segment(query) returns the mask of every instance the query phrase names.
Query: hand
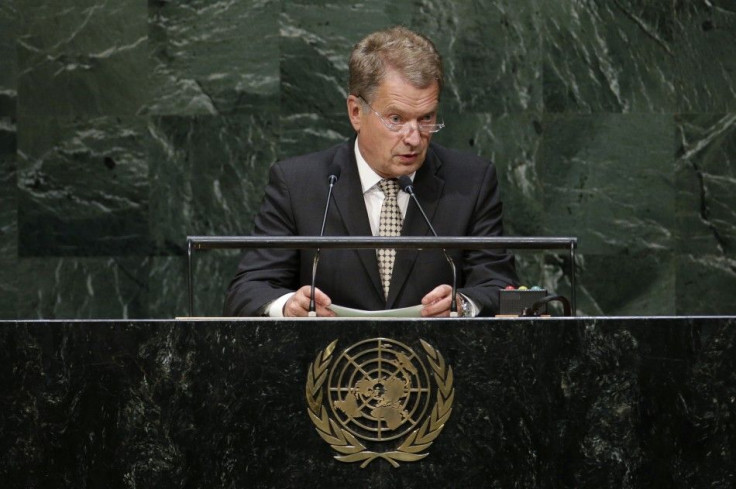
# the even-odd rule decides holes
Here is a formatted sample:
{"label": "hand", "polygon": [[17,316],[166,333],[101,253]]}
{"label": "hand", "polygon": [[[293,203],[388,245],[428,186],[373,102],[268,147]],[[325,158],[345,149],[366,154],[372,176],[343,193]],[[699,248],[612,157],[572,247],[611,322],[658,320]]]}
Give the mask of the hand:
{"label": "hand", "polygon": [[[449,317],[450,313],[452,286],[444,284],[437,287],[424,296],[421,302],[423,307],[420,314],[424,317]],[[457,294],[456,298],[458,310],[461,308],[462,300],[461,295]]]}
{"label": "hand", "polygon": [[[285,304],[283,310],[284,317],[305,317],[308,315],[311,292],[311,287],[307,285],[300,288]],[[315,308],[318,317],[334,317],[336,313],[326,308],[331,305],[331,299],[325,294],[317,288],[315,288]]]}

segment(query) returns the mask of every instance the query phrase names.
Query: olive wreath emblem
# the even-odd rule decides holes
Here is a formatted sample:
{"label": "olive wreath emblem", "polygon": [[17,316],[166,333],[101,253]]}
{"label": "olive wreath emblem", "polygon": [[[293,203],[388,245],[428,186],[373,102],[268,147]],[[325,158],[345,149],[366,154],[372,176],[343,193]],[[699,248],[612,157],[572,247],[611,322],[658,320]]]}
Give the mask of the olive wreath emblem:
{"label": "olive wreath emblem", "polygon": [[431,414],[393,450],[382,452],[369,450],[356,436],[340,426],[335,420],[330,417],[323,403],[324,385],[328,377],[330,363],[338,341],[334,341],[318,353],[313,363],[309,364],[306,386],[306,394],[309,415],[320,437],[332,447],[340,455],[335,455],[336,460],[347,463],[362,462],[360,467],[364,468],[371,462],[377,459],[384,459],[394,467],[399,467],[399,462],[415,462],[430,455],[426,451],[440,434],[451,414],[454,398],[453,375],[452,368],[447,366],[440,352],[425,341],[420,339],[420,343],[425,351],[437,386],[435,403],[431,410]]}

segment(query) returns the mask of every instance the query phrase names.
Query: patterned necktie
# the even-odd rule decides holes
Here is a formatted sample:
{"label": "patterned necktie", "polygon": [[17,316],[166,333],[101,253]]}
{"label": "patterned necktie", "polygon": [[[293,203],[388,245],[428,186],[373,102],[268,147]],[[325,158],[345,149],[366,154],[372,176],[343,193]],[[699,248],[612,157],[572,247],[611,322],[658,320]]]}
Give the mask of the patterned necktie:
{"label": "patterned necktie", "polygon": [[[402,224],[402,217],[400,209],[397,202],[397,195],[399,188],[397,180],[393,179],[384,179],[378,183],[385,196],[380,213],[379,228],[379,236],[386,236],[393,237],[400,236]],[[378,249],[377,252],[378,265],[385,296],[388,296],[389,289],[394,262],[396,253],[396,249]]]}

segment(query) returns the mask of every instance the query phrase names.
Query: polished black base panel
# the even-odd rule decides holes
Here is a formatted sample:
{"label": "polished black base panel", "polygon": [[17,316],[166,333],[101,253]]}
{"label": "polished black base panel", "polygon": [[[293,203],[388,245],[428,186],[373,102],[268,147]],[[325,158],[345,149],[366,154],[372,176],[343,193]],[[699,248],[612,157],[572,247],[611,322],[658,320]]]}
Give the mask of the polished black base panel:
{"label": "polished black base panel", "polygon": [[[724,488],[736,485],[736,317],[696,318],[609,318],[477,320],[327,320],[0,322],[0,472],[3,488],[305,488],[361,487],[386,488]],[[305,396],[307,370],[319,352],[336,339],[338,350],[362,340],[382,337],[417,347],[421,338],[439,350],[454,374],[455,397],[450,418],[423,460],[392,466],[382,459],[365,466],[335,461],[333,449],[319,437],[309,416]]]}

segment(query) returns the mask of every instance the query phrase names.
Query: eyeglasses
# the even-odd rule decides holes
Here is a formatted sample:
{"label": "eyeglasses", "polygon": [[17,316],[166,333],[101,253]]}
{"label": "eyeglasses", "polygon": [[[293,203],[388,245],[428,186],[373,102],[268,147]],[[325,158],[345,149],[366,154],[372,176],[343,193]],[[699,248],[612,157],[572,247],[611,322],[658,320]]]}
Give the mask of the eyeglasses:
{"label": "eyeglasses", "polygon": [[[379,119],[386,128],[393,132],[405,134],[410,133],[412,126],[409,122],[404,121],[400,116],[396,115],[391,116],[391,120],[387,119],[374,109],[362,96],[358,95],[361,100]],[[435,123],[423,122],[417,122],[417,128],[420,133],[426,134],[439,132],[445,126],[444,122]]]}

